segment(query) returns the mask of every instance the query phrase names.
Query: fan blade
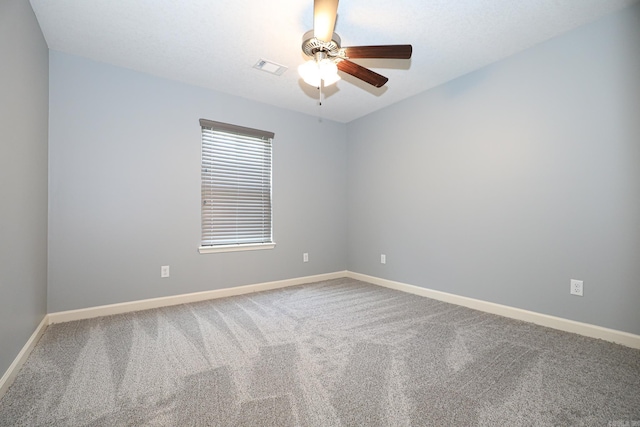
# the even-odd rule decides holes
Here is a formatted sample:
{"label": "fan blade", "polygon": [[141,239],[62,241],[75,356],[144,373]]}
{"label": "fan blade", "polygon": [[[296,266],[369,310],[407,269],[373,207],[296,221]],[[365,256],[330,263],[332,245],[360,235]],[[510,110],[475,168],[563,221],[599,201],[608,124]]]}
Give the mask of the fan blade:
{"label": "fan blade", "polygon": [[345,52],[345,56],[348,58],[371,58],[394,59],[410,59],[412,54],[412,45],[392,45],[370,46],[361,46],[347,47],[343,48]]}
{"label": "fan blade", "polygon": [[320,40],[327,43],[331,42],[337,16],[338,0],[314,0],[314,36]]}
{"label": "fan blade", "polygon": [[382,87],[388,80],[388,78],[383,76],[357,64],[348,60],[343,59],[337,62],[338,69],[359,79],[376,87]]}

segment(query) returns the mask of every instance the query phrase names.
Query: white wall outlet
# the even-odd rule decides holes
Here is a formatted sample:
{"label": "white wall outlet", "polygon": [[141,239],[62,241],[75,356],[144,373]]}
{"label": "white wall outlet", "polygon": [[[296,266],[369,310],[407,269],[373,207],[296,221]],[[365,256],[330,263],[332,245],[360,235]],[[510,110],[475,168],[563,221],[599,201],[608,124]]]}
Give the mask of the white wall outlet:
{"label": "white wall outlet", "polygon": [[380,260],[381,264],[386,264],[386,256],[385,254],[381,254]]}
{"label": "white wall outlet", "polygon": [[161,266],[161,278],[165,278],[170,277],[170,268],[167,264],[166,266]]}
{"label": "white wall outlet", "polygon": [[583,281],[579,280],[571,279],[570,282],[570,294],[578,296],[583,296]]}
{"label": "white wall outlet", "polygon": [[308,253],[303,253],[303,262],[305,262],[305,263],[309,261],[309,258]]}

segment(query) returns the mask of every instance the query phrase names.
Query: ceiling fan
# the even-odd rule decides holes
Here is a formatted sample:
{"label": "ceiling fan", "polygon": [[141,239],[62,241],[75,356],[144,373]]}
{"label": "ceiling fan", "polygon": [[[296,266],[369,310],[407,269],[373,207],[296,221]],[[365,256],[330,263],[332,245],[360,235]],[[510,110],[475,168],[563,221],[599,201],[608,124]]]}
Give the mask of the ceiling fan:
{"label": "ceiling fan", "polygon": [[337,16],[338,0],[314,0],[314,28],[303,35],[302,51],[311,59],[299,67],[299,73],[307,83],[320,88],[322,84],[327,86],[339,80],[338,69],[378,88],[386,84],[388,78],[351,61],[351,59],[365,58],[388,59],[410,59],[412,54],[412,48],[411,44],[367,46],[341,47],[341,39],[334,31]]}

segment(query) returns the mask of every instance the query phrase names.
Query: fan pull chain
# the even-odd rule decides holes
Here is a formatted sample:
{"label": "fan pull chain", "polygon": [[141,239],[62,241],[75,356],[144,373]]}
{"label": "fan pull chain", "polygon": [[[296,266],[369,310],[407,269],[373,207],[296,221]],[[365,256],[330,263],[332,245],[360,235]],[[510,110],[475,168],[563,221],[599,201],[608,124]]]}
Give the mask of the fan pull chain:
{"label": "fan pull chain", "polygon": [[323,94],[322,89],[322,85],[323,81],[321,79],[318,88],[319,92],[318,111],[318,119],[321,123],[323,119],[322,110],[322,96]]}

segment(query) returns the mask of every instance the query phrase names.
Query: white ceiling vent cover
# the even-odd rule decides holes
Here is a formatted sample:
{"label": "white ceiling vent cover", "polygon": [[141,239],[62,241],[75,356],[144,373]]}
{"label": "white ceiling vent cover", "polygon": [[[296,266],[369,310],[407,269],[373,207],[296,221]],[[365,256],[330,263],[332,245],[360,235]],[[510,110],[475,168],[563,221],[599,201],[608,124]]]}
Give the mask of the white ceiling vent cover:
{"label": "white ceiling vent cover", "polygon": [[264,59],[259,59],[257,63],[252,67],[278,76],[283,74],[287,69],[287,67]]}

